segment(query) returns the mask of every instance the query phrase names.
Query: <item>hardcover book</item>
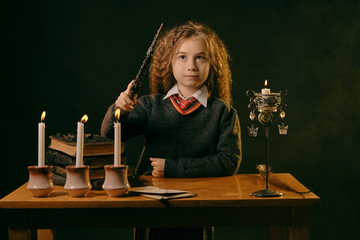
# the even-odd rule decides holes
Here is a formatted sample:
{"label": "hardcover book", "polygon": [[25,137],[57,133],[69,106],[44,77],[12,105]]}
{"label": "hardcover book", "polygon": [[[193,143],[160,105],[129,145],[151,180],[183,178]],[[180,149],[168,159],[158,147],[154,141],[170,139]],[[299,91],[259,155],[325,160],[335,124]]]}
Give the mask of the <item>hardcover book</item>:
{"label": "hardcover book", "polygon": [[[101,136],[97,134],[84,134],[84,141],[83,156],[87,156],[110,155],[114,155],[114,144],[113,140]],[[76,156],[77,138],[76,134],[69,133],[67,134],[62,134],[58,133],[55,135],[50,136],[50,144],[49,148],[55,150],[65,153],[71,156]],[[121,145],[122,154],[123,153],[125,144],[123,142]]]}
{"label": "hardcover book", "polygon": [[[49,165],[58,165],[64,167],[71,165],[76,165],[76,157],[68,155],[62,152],[55,150],[49,149],[46,153],[46,163]],[[86,165],[90,166],[90,168],[97,168],[102,167],[106,165],[110,165],[114,163],[114,155],[100,155],[98,156],[84,156],[83,159],[83,164]],[[125,154],[122,154],[121,159],[122,164],[126,164],[126,159],[124,155]]]}
{"label": "hardcover book", "polygon": [[[97,168],[90,168],[89,171],[89,179],[104,179],[105,177],[105,171],[104,167],[101,167]],[[60,176],[65,177],[66,177],[66,168],[58,165],[53,165],[53,173]]]}

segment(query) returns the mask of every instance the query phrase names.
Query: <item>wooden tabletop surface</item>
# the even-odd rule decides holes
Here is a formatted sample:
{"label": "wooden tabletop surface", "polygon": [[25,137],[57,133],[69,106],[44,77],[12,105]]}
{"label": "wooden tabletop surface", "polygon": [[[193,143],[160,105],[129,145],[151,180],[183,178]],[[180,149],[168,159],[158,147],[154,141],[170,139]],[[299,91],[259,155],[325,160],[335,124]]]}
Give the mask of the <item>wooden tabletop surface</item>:
{"label": "wooden tabletop surface", "polygon": [[[150,208],[154,208],[170,206],[177,207],[227,207],[270,206],[310,206],[320,202],[320,198],[311,192],[302,194],[289,191],[285,189],[270,184],[269,189],[276,189],[283,193],[282,197],[261,198],[252,196],[253,192],[265,188],[265,181],[261,178],[259,174],[240,174],[235,176],[223,177],[199,178],[152,178],[151,176],[141,177],[141,181],[146,185],[152,185],[161,188],[183,190],[198,194],[195,197],[169,200],[166,206],[160,201],[140,196],[134,196],[126,195],[122,197],[108,197],[104,191],[90,191],[86,197],[74,198],[70,197],[62,186],[56,186],[53,192],[47,197],[40,198],[32,197],[31,193],[27,190],[27,183],[0,200],[0,208],[7,209],[25,209],[48,208]],[[309,190],[304,186],[289,173],[281,173],[275,175],[284,182],[285,182],[298,192],[304,192]]]}

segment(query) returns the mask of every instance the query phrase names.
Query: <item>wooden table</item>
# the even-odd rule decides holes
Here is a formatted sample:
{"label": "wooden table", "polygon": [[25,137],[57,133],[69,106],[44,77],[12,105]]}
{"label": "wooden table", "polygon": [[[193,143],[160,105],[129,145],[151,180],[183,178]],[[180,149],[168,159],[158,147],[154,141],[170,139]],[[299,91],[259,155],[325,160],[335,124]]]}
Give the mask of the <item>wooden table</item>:
{"label": "wooden table", "polygon": [[[181,226],[185,227],[208,226],[269,225],[271,239],[283,239],[287,235],[288,239],[298,239],[305,240],[310,238],[310,207],[320,202],[319,197],[312,193],[300,194],[283,189],[270,184],[270,189],[277,189],[283,193],[283,197],[260,198],[251,196],[254,191],[264,189],[265,183],[258,174],[241,174],[228,177],[198,178],[186,178],[182,179],[142,177],[142,182],[146,185],[152,185],[162,188],[176,189],[189,191],[198,194],[194,197],[161,201],[139,196],[109,197],[102,191],[90,191],[87,197],[79,198],[70,198],[62,186],[57,186],[50,196],[45,198],[38,198],[32,197],[25,184],[16,190],[0,200],[0,207],[8,214],[9,233],[10,239],[20,236],[26,240],[37,229],[52,229],[68,227],[90,228],[97,227],[170,227]],[[290,174],[284,173],[275,175],[297,191],[303,192],[308,190]]]}

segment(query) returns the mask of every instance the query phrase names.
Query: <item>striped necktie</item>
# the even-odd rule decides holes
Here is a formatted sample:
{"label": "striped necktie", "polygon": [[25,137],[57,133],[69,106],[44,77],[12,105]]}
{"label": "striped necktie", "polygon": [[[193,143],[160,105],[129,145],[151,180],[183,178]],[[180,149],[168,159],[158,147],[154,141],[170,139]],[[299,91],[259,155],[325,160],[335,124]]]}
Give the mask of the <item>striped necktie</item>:
{"label": "striped necktie", "polygon": [[194,97],[191,97],[185,100],[182,100],[178,94],[171,96],[170,99],[173,105],[178,112],[183,115],[187,115],[193,112],[199,108],[201,106],[202,106],[200,102]]}
{"label": "striped necktie", "polygon": [[174,94],[174,97],[177,101],[178,102],[180,107],[182,110],[186,110],[191,106],[197,102],[199,101],[194,97],[191,97],[187,99],[183,100],[181,98],[177,93],[175,96]]}

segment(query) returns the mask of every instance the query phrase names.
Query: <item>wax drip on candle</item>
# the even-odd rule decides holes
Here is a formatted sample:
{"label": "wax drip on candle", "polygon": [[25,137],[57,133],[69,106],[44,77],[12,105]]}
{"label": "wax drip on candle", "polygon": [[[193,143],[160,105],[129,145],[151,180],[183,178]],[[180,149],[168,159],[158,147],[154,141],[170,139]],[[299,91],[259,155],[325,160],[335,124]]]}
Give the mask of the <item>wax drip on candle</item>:
{"label": "wax drip on candle", "polygon": [[118,122],[120,118],[120,108],[117,108],[115,112],[115,115],[116,123],[114,123],[114,166],[117,167],[120,165],[121,165],[121,124]]}

